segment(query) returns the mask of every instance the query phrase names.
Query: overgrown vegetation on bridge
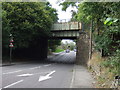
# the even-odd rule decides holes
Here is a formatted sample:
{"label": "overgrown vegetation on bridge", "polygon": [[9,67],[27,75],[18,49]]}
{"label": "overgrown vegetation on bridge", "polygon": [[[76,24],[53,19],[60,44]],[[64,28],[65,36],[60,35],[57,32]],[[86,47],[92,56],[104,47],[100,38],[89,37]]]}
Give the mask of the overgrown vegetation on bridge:
{"label": "overgrown vegetation on bridge", "polygon": [[[71,4],[71,6],[75,6],[78,8],[78,12],[73,12],[73,16],[72,20],[74,21],[75,20],[82,22],[84,25],[85,30],[89,32],[90,31],[90,27],[92,27],[92,36],[94,43],[94,47],[97,51],[102,52],[102,56],[106,57],[107,58],[102,61],[101,62],[100,66],[105,68],[103,70],[106,68],[110,68],[108,70],[108,72],[110,72],[114,75],[111,76],[114,77],[116,75],[120,75],[120,2],[85,2],[76,6],[76,4],[73,2],[65,2],[60,5],[63,5],[63,10],[66,10]],[[108,77],[104,78],[103,79],[102,74],[101,76],[103,84],[105,83],[108,78],[110,81],[109,73],[106,73],[107,74],[106,76]]]}

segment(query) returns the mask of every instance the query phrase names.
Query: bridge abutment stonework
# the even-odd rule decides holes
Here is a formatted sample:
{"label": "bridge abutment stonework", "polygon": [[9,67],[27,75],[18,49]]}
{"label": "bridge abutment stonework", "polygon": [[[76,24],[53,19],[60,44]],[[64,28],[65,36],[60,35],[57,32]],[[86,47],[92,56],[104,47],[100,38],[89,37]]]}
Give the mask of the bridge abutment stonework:
{"label": "bridge abutment stonework", "polygon": [[89,61],[89,40],[90,42],[88,35],[85,33],[81,33],[79,37],[77,39],[77,49],[76,60],[76,64],[87,65],[88,59]]}

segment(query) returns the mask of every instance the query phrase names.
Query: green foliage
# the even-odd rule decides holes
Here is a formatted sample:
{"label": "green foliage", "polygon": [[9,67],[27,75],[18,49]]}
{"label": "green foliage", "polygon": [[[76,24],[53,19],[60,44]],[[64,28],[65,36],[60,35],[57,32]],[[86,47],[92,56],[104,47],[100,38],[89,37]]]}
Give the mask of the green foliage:
{"label": "green foliage", "polygon": [[[90,30],[89,26],[90,27],[92,27],[92,39],[94,40],[95,44],[95,49],[102,51],[102,54],[105,56],[110,56],[104,61],[102,61],[101,66],[104,66],[105,68],[109,68],[109,72],[110,72],[115,75],[120,75],[120,2],[82,2],[84,3],[80,3],[78,7],[78,11],[75,16],[74,14],[74,19],[76,19],[76,20],[84,23],[85,29]],[[105,82],[104,78],[100,78],[99,80],[101,80],[102,84]],[[89,28],[86,28],[87,27]]]}
{"label": "green foliage", "polygon": [[104,53],[107,55],[114,52],[116,50],[120,48],[119,44],[120,40],[119,35],[120,31],[118,25],[119,21],[118,23],[118,19],[114,18],[107,18],[104,23],[106,25],[105,28],[106,30],[101,32],[103,33],[98,36],[98,35],[95,36],[96,48],[97,49],[103,49],[104,50],[103,54]]}
{"label": "green foliage", "polygon": [[65,2],[58,4],[63,6],[62,9],[64,11],[66,11],[69,6],[75,7],[73,6],[77,7],[76,6],[75,2]]}
{"label": "green foliage", "polygon": [[61,44],[61,40],[48,40],[48,45],[49,49],[51,49],[53,53],[56,49],[58,45],[59,46]]}
{"label": "green foliage", "polygon": [[63,49],[57,49],[56,48],[55,53],[63,52],[65,50]]}
{"label": "green foliage", "polygon": [[103,49],[104,56],[105,55],[106,55],[110,54],[110,50],[111,46],[110,46],[112,42],[112,38],[111,40],[109,33],[108,35],[108,32],[104,32],[104,34],[98,36],[97,34],[95,37],[95,44],[96,44],[95,48],[98,50]]}
{"label": "green foliage", "polygon": [[118,74],[119,76],[120,72],[120,50],[116,50],[116,51],[113,56],[110,57],[101,63],[101,65],[105,67],[109,67],[110,68],[109,72],[113,72],[114,74]]}
{"label": "green foliage", "polygon": [[62,41],[61,45],[64,50],[65,48],[65,50],[69,48],[70,50],[74,50],[76,47],[76,45],[72,42],[67,42],[67,40],[64,44]]}
{"label": "green foliage", "polygon": [[[91,29],[88,27],[92,27],[92,31],[94,36],[93,37],[94,40],[96,45],[95,48],[98,50],[103,50],[103,52],[106,56],[107,55],[114,53],[115,50],[120,49],[120,43],[119,45],[120,39],[120,19],[119,21],[120,15],[120,2],[83,2],[78,5],[78,12],[76,13],[72,19],[79,21],[83,23],[84,23],[84,29],[89,30]],[[73,4],[71,3],[65,2],[62,4],[65,9],[71,5]],[[75,6],[75,1],[74,4]],[[92,25],[91,23],[92,20]]]}
{"label": "green foliage", "polygon": [[104,54],[108,55],[114,53],[114,51],[120,48],[119,43],[118,43],[120,39],[119,37],[120,33],[120,20],[119,22],[120,12],[118,11],[118,7],[120,7],[120,3],[112,2],[108,3],[104,2],[85,2],[81,4],[79,4],[79,6],[76,20],[84,22],[85,26],[89,23],[90,24],[92,19],[93,22],[93,26],[92,24],[93,31],[92,29],[94,37],[92,38],[94,39],[96,44],[95,48],[98,50],[102,49]]}
{"label": "green foliage", "polygon": [[50,30],[52,23],[57,21],[57,14],[55,9],[51,8],[50,4],[49,3],[39,2],[3,2],[2,5],[2,20],[3,42],[3,48],[8,48],[9,38],[9,34],[12,33],[14,38],[15,49],[16,48],[27,48],[31,46],[31,44],[37,44],[37,43],[41,37],[48,37],[50,34]]}
{"label": "green foliage", "polygon": [[109,26],[112,25],[112,24],[117,22],[119,20],[115,18],[107,18],[104,23],[104,24]]}

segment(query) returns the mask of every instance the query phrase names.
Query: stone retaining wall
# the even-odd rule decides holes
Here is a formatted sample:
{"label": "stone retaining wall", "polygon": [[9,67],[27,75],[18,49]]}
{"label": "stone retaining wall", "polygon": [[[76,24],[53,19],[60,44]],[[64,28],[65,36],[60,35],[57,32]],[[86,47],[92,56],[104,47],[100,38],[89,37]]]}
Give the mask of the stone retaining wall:
{"label": "stone retaining wall", "polygon": [[80,36],[77,40],[77,49],[76,60],[76,64],[78,64],[87,65],[87,64],[89,57],[89,38],[87,34],[86,33],[82,33],[81,35],[80,33]]}

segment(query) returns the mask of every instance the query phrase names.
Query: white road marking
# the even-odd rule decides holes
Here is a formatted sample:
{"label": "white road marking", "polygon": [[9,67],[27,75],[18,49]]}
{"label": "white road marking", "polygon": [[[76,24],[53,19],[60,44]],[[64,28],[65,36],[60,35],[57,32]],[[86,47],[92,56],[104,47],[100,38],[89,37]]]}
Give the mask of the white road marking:
{"label": "white road marking", "polygon": [[53,77],[45,76],[40,76],[38,81],[40,81],[38,82],[43,81],[51,78]]}
{"label": "white road marking", "polygon": [[4,73],[2,74],[10,74],[18,72],[21,72],[23,70],[20,70],[16,71]]}
{"label": "white road marking", "polygon": [[29,68],[33,70],[34,69],[42,68],[41,67],[41,66],[37,67]]}
{"label": "white road marking", "polygon": [[32,76],[34,74],[30,74],[29,73],[25,74],[18,75],[16,76],[24,77],[28,76]]}
{"label": "white road marking", "polygon": [[[71,81],[70,88],[73,88],[73,84],[75,76],[75,70],[74,68],[73,73],[72,80]],[[75,68],[75,67],[76,66],[72,67]]]}
{"label": "white road marking", "polygon": [[23,82],[23,80],[19,80],[21,81],[18,81],[9,85],[4,87],[4,88],[8,88],[21,82]]}
{"label": "white road marking", "polygon": [[[2,73],[3,75],[7,74],[11,74],[19,72],[26,70],[27,70],[29,69],[25,69],[23,70],[19,70],[11,72]],[[30,68],[31,70],[39,68],[41,68],[41,66],[37,67]]]}
{"label": "white road marking", "polygon": [[54,72],[55,74],[55,70],[46,75],[47,76],[49,76],[53,74]]}
{"label": "white road marking", "polygon": [[48,74],[44,76],[40,76],[38,81],[40,81],[38,82],[43,81],[51,78],[53,78],[49,76],[51,75],[56,72],[54,71],[56,70],[53,71]]}
{"label": "white road marking", "polygon": [[45,67],[52,65],[50,64],[46,65],[43,66],[47,66]]}

